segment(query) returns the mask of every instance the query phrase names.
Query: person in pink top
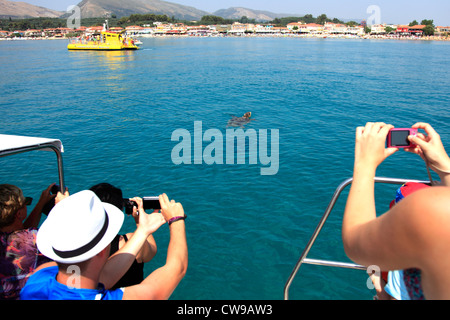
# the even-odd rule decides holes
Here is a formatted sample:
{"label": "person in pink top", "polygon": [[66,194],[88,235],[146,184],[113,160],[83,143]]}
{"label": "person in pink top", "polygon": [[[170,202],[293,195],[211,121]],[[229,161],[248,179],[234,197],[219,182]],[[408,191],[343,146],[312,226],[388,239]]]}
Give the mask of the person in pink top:
{"label": "person in pink top", "polygon": [[56,195],[52,195],[50,191],[54,184],[52,184],[46,189],[42,193],[38,202],[29,215],[27,215],[27,205],[30,205],[32,199],[24,196],[22,190],[16,186],[8,184],[0,184],[0,299],[5,300],[14,300],[19,298],[20,291],[31,273],[42,264],[50,260],[39,253],[36,244],[36,240],[37,228],[41,218],[42,211],[46,203],[56,197]]}

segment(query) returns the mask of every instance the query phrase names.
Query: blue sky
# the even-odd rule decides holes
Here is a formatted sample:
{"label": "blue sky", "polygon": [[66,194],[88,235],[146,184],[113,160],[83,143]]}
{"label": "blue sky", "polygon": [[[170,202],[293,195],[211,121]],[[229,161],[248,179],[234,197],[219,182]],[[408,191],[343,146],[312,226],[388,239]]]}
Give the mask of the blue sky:
{"label": "blue sky", "polygon": [[[231,7],[243,7],[280,13],[299,14],[297,15],[311,14],[317,16],[323,13],[332,18],[336,17],[343,19],[367,19],[372,15],[366,11],[369,6],[374,5],[379,6],[380,18],[382,23],[406,24],[414,20],[420,21],[424,19],[433,19],[436,25],[450,26],[450,0],[317,0],[313,1],[297,0],[222,0],[218,1],[212,0],[171,0],[170,2],[191,6],[204,11],[210,12]],[[68,6],[77,4],[82,0],[19,0],[22,1],[56,10],[65,11]]]}

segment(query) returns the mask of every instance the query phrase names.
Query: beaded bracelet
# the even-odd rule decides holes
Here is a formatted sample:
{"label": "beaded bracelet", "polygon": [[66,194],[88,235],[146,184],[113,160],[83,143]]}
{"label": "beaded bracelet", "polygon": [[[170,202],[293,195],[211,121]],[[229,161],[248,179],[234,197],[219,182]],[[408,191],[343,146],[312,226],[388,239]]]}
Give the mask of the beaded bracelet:
{"label": "beaded bracelet", "polygon": [[180,216],[172,217],[170,220],[169,218],[168,225],[170,225],[174,222],[181,220],[185,220],[187,218],[186,214],[185,216]]}

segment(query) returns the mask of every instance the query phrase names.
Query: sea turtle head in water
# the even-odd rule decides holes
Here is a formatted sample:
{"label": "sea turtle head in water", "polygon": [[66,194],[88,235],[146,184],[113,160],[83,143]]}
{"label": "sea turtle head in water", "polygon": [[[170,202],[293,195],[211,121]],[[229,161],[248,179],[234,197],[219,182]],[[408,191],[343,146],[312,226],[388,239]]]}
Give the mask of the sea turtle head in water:
{"label": "sea turtle head in water", "polygon": [[251,121],[255,119],[251,119],[251,112],[247,112],[241,117],[232,116],[232,119],[229,120],[227,126],[228,127],[240,127],[242,128]]}

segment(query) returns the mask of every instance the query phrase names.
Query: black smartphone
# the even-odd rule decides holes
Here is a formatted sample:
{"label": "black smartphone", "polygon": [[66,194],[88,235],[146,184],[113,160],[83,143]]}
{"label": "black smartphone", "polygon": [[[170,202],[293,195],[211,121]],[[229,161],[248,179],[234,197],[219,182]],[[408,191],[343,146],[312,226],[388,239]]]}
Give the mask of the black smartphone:
{"label": "black smartphone", "polygon": [[50,190],[52,194],[57,194],[60,190],[60,189],[59,185],[56,184],[52,186],[51,190]]}
{"label": "black smartphone", "polygon": [[158,196],[151,196],[149,197],[143,197],[143,205],[144,209],[150,209],[157,210],[161,209],[159,198]]}
{"label": "black smartphone", "polygon": [[[43,214],[48,215],[52,208],[54,207],[55,203],[55,199],[53,198],[44,205],[42,211]],[[51,194],[57,194],[59,190],[60,192],[60,186],[56,184],[52,186],[52,187],[50,190]]]}
{"label": "black smartphone", "polygon": [[[159,199],[160,198],[156,196],[152,196],[150,197],[143,197],[143,204],[144,210],[148,210],[150,209],[157,210],[161,209]],[[129,215],[133,213],[133,207],[137,207],[137,206],[136,202],[129,199],[123,199],[123,204],[125,209],[125,213]]]}

